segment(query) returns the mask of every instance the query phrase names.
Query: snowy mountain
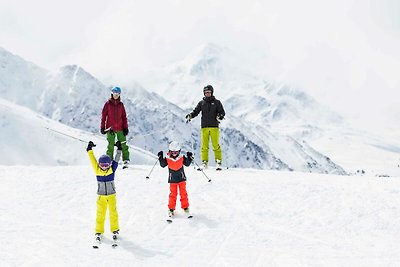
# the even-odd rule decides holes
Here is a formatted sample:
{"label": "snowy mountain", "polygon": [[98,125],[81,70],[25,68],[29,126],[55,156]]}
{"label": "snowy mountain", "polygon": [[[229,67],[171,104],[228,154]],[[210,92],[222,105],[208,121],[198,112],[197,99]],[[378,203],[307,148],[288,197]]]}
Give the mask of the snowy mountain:
{"label": "snowy mountain", "polygon": [[61,67],[59,72],[51,76],[47,83],[47,88],[40,97],[40,100],[36,110],[42,114],[60,122],[76,128],[82,129],[94,132],[99,129],[99,123],[97,118],[101,112],[100,104],[103,100],[103,94],[107,89],[103,84],[80,67],[75,65]]}
{"label": "snowy mountain", "polygon": [[[86,152],[87,142],[90,140],[96,143],[97,156],[104,154],[107,144],[103,137],[70,127],[38,114],[27,108],[15,104],[0,98],[0,140],[0,151],[4,151],[7,156],[3,158],[1,165],[80,165],[88,163]],[[137,164],[153,164],[155,159],[154,155],[136,147],[131,147],[132,156]]]}
{"label": "snowy mountain", "polygon": [[36,109],[41,94],[45,91],[47,83],[47,79],[50,72],[30,62],[26,61],[20,57],[12,54],[0,47],[0,93],[1,97],[20,105],[28,107],[32,109]]}
{"label": "snowy mountain", "polygon": [[[150,89],[158,92],[165,98],[179,106],[191,110],[202,97],[202,88],[207,84],[213,84],[215,91],[215,96],[221,100],[227,112],[227,118],[233,116],[255,128],[263,128],[274,135],[291,137],[299,143],[306,142],[319,152],[329,156],[332,160],[345,168],[349,172],[354,173],[360,169],[369,170],[371,174],[390,173],[394,175],[398,172],[398,153],[400,145],[396,127],[391,131],[381,131],[377,134],[373,134],[357,129],[344,118],[328,109],[302,90],[292,85],[274,81],[254,72],[241,64],[240,56],[226,48],[211,44],[207,44],[200,47],[181,61],[154,72],[152,76]],[[382,160],[388,163],[384,165],[389,169],[382,169]],[[365,151],[368,151],[368,160],[364,159]]]}
{"label": "snowy mountain", "polygon": [[0,180],[4,189],[1,196],[7,200],[7,205],[2,205],[0,224],[0,261],[0,266],[227,266],[237,267],[252,266],[397,266],[400,261],[399,232],[400,214],[400,177],[385,178],[370,176],[361,177],[247,169],[231,169],[220,172],[205,170],[212,182],[208,183],[202,173],[190,168],[185,169],[188,178],[187,187],[191,212],[194,216],[191,220],[185,219],[177,201],[176,217],[171,225],[166,223],[169,187],[167,181],[168,171],[156,165],[149,179],[144,179],[151,169],[151,165],[138,165],[126,170],[117,169],[115,180],[121,239],[118,248],[112,250],[108,214],[105,224],[104,242],[98,250],[93,250],[96,211],[97,185],[93,171],[88,162],[83,166],[61,166],[55,167],[33,166],[0,166]]}
{"label": "snowy mountain", "polygon": [[[67,125],[95,133],[99,131],[101,109],[109,96],[109,89],[94,77],[78,66],[63,66],[57,74],[42,73],[36,80],[45,85],[44,89],[32,87],[31,78],[19,88],[15,88],[13,94],[5,93],[3,97],[11,101],[16,101],[19,95],[28,95],[31,100],[27,106],[40,113]],[[344,170],[333,162],[304,143],[278,134],[272,134],[262,127],[256,127],[232,116],[227,118],[221,136],[226,166],[239,167],[248,167],[330,173],[345,174]],[[126,87],[121,96],[126,108],[131,133],[128,137],[129,143],[154,153],[167,148],[167,144],[172,140],[179,140],[183,145],[184,150],[199,151],[199,127],[194,127],[185,123],[183,119],[187,111],[167,101],[155,93],[150,93],[136,84],[132,88]],[[0,79],[11,85],[13,79],[17,79],[9,66],[15,65],[14,60],[21,66],[24,62],[18,57],[13,57],[3,51],[4,56],[1,60],[5,63],[0,74]],[[19,79],[24,80],[22,73],[16,72]],[[33,69],[32,64],[26,61],[26,65]],[[196,155],[196,159],[198,162],[200,156]]]}
{"label": "snowy mountain", "polygon": [[203,96],[202,88],[208,84],[213,85],[216,97],[221,100],[228,113],[249,122],[256,122],[262,125],[289,125],[294,126],[335,124],[341,125],[343,118],[324,107],[309,95],[296,87],[266,79],[262,76],[257,76],[241,65],[240,55],[235,54],[227,48],[221,47],[214,44],[205,44],[194,51],[181,61],[156,71],[156,79],[152,73],[152,85],[149,89],[155,91],[174,104],[187,109],[193,109]]}

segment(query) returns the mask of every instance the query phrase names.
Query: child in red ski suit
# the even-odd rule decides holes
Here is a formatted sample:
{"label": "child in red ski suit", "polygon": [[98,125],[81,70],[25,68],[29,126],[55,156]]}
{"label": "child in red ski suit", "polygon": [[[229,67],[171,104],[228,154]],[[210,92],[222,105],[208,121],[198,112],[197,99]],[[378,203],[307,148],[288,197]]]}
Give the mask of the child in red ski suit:
{"label": "child in red ski suit", "polygon": [[186,177],[183,166],[189,166],[192,161],[192,153],[187,151],[186,156],[180,154],[181,148],[179,142],[174,141],[169,144],[169,150],[165,158],[163,155],[163,151],[158,152],[159,162],[161,167],[165,167],[168,166],[169,170],[169,175],[168,182],[170,185],[170,190],[168,207],[169,211],[169,217],[173,216],[176,205],[178,190],[179,188],[181,207],[187,215],[189,212],[189,206],[188,195],[186,189]]}

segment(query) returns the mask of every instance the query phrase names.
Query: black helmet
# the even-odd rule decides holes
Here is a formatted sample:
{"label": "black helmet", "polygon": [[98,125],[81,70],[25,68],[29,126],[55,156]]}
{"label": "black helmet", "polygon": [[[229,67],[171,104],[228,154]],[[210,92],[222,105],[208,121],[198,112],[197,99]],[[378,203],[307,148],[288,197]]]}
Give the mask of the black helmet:
{"label": "black helmet", "polygon": [[203,90],[203,95],[205,91],[211,91],[211,95],[213,95],[214,91],[213,87],[210,85],[208,85],[204,87]]}

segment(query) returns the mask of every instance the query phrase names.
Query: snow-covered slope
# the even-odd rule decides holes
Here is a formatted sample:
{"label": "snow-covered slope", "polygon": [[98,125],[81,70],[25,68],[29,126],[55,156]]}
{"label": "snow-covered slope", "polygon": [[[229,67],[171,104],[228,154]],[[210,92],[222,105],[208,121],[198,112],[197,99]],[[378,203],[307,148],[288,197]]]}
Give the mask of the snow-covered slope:
{"label": "snow-covered slope", "polygon": [[[22,107],[0,98],[0,140],[0,150],[5,154],[0,165],[73,165],[86,163],[86,151],[87,141],[92,140],[97,144],[99,156],[105,153],[107,143],[103,137],[72,128],[40,115],[25,107]],[[150,153],[135,147],[131,147],[132,159],[139,164],[150,164],[154,162],[155,156]]]}
{"label": "snow-covered slope", "polygon": [[[304,141],[298,141],[289,136],[270,132],[267,128],[254,124],[244,122],[240,119],[228,117],[225,121],[221,130],[221,143],[223,147],[228,153],[225,155],[226,161],[240,162],[240,165],[232,163],[232,167],[252,167],[255,161],[264,169],[287,170],[293,170],[309,172],[315,172],[339,174],[346,174],[345,170],[334,162],[328,157],[315,150]],[[238,132],[237,129],[246,129],[242,132]],[[228,154],[231,150],[234,154]],[[239,153],[235,153],[237,151],[242,151]],[[231,147],[233,149],[225,149]]]}
{"label": "snow-covered slope", "polygon": [[121,239],[120,246],[116,249],[111,248],[108,217],[106,221],[105,242],[99,250],[93,250],[97,182],[87,160],[84,166],[40,167],[0,166],[0,180],[3,188],[2,197],[8,202],[1,206],[0,231],[0,266],[241,266],[397,266],[400,261],[400,249],[398,245],[400,217],[400,176],[391,178],[324,175],[293,172],[262,171],[249,169],[231,169],[220,172],[205,171],[213,181],[209,184],[202,173],[186,167],[190,207],[195,217],[191,220],[184,218],[178,202],[177,217],[171,225],[165,222],[169,189],[167,181],[167,170],[157,166],[148,180],[144,179],[151,169],[151,165],[142,165],[126,170],[116,170],[117,205],[119,214]]}
{"label": "snow-covered slope", "polygon": [[359,130],[351,129],[343,130],[331,129],[327,134],[314,136],[310,138],[309,143],[314,147],[318,148],[322,153],[332,155],[332,160],[345,168],[350,174],[359,174],[366,173],[370,175],[385,176],[400,176],[400,141],[398,136],[400,136],[398,132],[376,134]]}

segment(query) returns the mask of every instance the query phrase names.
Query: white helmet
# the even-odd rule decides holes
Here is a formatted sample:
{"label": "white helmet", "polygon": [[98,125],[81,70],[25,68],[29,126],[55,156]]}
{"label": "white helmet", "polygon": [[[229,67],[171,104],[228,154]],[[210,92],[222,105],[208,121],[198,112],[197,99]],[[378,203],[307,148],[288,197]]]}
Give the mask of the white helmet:
{"label": "white helmet", "polygon": [[176,141],[172,141],[169,145],[169,150],[172,151],[180,151],[181,149],[181,145]]}

